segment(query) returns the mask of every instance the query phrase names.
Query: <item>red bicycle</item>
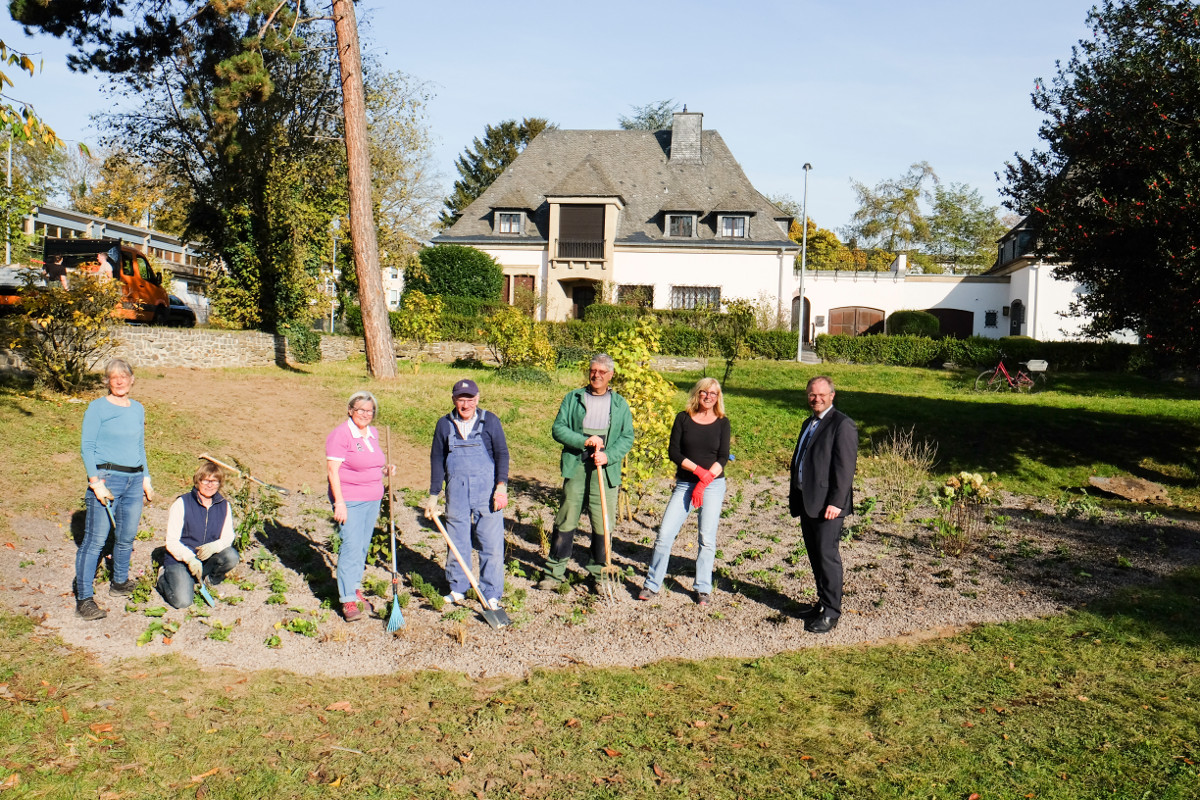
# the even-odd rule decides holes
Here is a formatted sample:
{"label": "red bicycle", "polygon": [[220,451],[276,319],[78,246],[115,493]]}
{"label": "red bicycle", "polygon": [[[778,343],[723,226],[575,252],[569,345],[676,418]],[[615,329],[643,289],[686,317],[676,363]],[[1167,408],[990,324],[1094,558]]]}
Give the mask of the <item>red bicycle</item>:
{"label": "red bicycle", "polygon": [[974,385],[975,391],[998,391],[1005,389],[1020,392],[1031,392],[1046,388],[1045,373],[1048,367],[1048,362],[1044,360],[1033,360],[1018,363],[1029,370],[1019,369],[1014,373],[1010,373],[1005,366],[1004,361],[1005,355],[1001,353],[999,362],[995,368],[985,370],[978,375]]}

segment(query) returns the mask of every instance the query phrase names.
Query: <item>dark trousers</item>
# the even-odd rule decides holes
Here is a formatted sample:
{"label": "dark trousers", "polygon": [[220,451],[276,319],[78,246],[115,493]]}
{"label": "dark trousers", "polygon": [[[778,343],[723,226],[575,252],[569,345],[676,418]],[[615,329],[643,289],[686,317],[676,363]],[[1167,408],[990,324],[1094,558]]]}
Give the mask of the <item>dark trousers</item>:
{"label": "dark trousers", "polygon": [[814,575],[818,602],[824,609],[824,614],[834,619],[841,616],[843,585],[843,568],[839,547],[844,517],[828,520],[810,517],[802,511],[800,515],[802,535]]}

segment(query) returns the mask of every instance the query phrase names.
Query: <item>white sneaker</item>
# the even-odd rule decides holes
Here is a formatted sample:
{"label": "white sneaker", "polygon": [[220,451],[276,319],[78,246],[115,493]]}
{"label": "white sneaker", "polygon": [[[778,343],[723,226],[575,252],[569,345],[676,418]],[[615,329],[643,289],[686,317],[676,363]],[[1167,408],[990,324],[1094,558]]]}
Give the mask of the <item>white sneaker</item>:
{"label": "white sneaker", "polygon": [[501,610],[500,603],[498,599],[491,599],[487,600],[488,607],[489,605],[490,610],[497,611]]}
{"label": "white sneaker", "polygon": [[465,594],[452,591],[442,599],[447,603],[454,604],[462,603],[465,599]]}

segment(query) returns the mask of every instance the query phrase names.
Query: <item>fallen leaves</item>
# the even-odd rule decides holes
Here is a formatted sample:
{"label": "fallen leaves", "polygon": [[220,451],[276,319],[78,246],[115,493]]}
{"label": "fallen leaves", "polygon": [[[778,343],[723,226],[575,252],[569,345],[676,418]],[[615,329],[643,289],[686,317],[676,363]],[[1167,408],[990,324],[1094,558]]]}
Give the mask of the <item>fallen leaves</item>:
{"label": "fallen leaves", "polygon": [[348,713],[356,713],[349,701],[340,701],[331,704],[324,709],[327,711],[340,711]]}
{"label": "fallen leaves", "polygon": [[571,718],[564,723],[564,727],[569,728],[579,728],[581,724],[577,718]]}
{"label": "fallen leaves", "polygon": [[215,767],[204,773],[197,775],[193,775],[190,779],[192,783],[199,783],[210,777],[219,773],[220,767]]}
{"label": "fallen leaves", "polygon": [[622,754],[621,752],[610,747],[605,747],[601,750],[610,758],[619,758]]}

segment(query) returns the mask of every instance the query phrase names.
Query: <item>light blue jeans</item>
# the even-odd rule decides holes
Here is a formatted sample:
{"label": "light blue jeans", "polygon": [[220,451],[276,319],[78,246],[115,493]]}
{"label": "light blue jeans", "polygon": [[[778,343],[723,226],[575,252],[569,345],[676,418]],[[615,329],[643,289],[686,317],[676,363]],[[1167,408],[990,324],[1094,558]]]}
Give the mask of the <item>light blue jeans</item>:
{"label": "light blue jeans", "polygon": [[339,602],[343,604],[357,600],[356,590],[360,588],[370,542],[380,513],[381,499],[372,501],[355,501],[347,502],[347,520],[340,527],[341,542],[337,559],[336,574],[339,596]]}
{"label": "light blue jeans", "polygon": [[[678,533],[692,508],[692,494],[699,481],[693,480],[679,480],[668,502],[655,544],[644,587],[653,593],[660,590],[667,571],[672,548]],[[698,512],[699,522],[699,547],[696,560],[696,570],[693,588],[697,593],[707,594],[712,592],[712,573],[716,548],[716,536],[727,483],[722,476],[714,480],[704,492],[702,505]]]}
{"label": "light blue jeans", "polygon": [[[127,473],[102,469],[97,472],[115,498],[109,502],[116,523],[114,535],[112,583],[123,583],[128,580],[130,562],[144,502],[143,487],[144,473]],[[95,578],[99,560],[112,528],[108,514],[90,488],[85,495],[86,512],[85,533],[76,555],[75,591],[77,601],[93,597]]]}

